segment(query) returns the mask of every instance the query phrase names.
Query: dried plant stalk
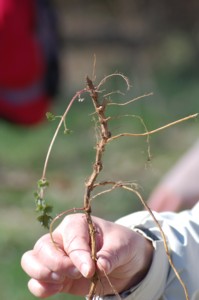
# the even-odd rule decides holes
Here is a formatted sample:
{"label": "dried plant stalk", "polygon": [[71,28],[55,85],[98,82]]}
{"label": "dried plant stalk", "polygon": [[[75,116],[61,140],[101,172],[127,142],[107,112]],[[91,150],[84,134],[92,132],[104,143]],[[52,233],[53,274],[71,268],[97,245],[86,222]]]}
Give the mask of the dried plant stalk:
{"label": "dried plant stalk", "polygon": [[[53,225],[59,218],[66,214],[80,211],[84,212],[86,217],[90,239],[91,255],[92,260],[96,265],[97,259],[96,236],[96,231],[95,226],[92,220],[92,200],[99,196],[112,191],[117,188],[121,188],[127,190],[136,194],[143,205],[147,209],[160,231],[163,241],[168,260],[175,274],[183,288],[186,300],[189,300],[188,292],[184,283],[176,269],[172,261],[165,235],[159,223],[150,209],[143,199],[139,192],[134,188],[132,183],[126,183],[111,181],[96,182],[98,177],[103,168],[103,155],[105,151],[106,145],[112,141],[124,136],[132,137],[135,136],[147,136],[147,144],[149,135],[153,134],[162,130],[170,127],[184,121],[197,117],[198,114],[194,114],[163,126],[154,130],[148,131],[142,119],[137,116],[141,121],[145,129],[145,133],[121,133],[112,137],[109,128],[109,121],[114,118],[105,116],[107,105],[127,105],[141,98],[151,95],[151,93],[136,98],[121,104],[108,102],[105,96],[99,97],[100,89],[105,82],[114,76],[119,76],[124,80],[129,90],[130,85],[127,77],[119,73],[115,73],[107,76],[95,87],[92,80],[88,77],[86,78],[87,87],[77,92],[71,100],[58,125],[48,149],[42,175],[41,182],[42,182],[41,189],[37,196],[38,201],[42,201],[44,196],[44,187],[46,183],[46,177],[47,167],[51,151],[54,143],[62,124],[65,126],[65,119],[72,105],[76,99],[80,98],[83,93],[89,93],[94,107],[95,113],[98,119],[99,128],[98,129],[98,136],[95,149],[96,149],[95,160],[91,174],[85,183],[85,189],[83,203],[83,207],[71,209],[63,212],[53,219],[50,225],[50,232],[52,240],[56,247],[56,243],[53,239]],[[95,298],[97,286],[100,279],[96,267],[96,272],[92,278],[88,295],[86,299],[91,300]],[[110,185],[112,187],[93,196],[91,195],[96,187]],[[108,281],[114,294],[120,299],[120,297],[110,281],[107,274],[104,274]]]}
{"label": "dried plant stalk", "polygon": [[[96,114],[97,114],[100,125],[100,139],[96,146],[96,151],[95,162],[93,166],[93,170],[90,176],[85,185],[84,206],[85,211],[89,230],[90,237],[91,255],[92,260],[96,263],[97,259],[96,250],[96,239],[95,234],[96,234],[94,225],[92,221],[91,212],[92,214],[91,205],[91,193],[93,190],[95,182],[97,178],[103,167],[102,162],[102,155],[105,150],[105,146],[107,143],[108,138],[110,138],[110,133],[108,129],[108,120],[105,115],[106,104],[106,100],[103,100],[103,103],[99,103],[98,93],[91,80],[87,76],[87,84],[95,110]],[[97,270],[92,279],[92,280],[88,296],[87,295],[88,300],[94,299],[98,279]]]}

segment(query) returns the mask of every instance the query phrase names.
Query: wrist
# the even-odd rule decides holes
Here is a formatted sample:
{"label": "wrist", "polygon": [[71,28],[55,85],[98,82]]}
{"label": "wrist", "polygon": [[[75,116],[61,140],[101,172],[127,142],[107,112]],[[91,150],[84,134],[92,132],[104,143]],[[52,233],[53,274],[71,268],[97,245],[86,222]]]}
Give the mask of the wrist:
{"label": "wrist", "polygon": [[131,281],[131,285],[129,281],[129,286],[128,286],[120,292],[121,299],[125,298],[132,293],[141,282],[147,275],[152,263],[153,259],[154,251],[154,247],[153,242],[158,241],[159,239],[156,235],[147,228],[142,225],[138,225],[133,228],[133,232],[134,231],[138,234],[139,244],[137,244],[138,249],[140,249],[139,253],[140,255],[140,260],[138,266],[139,266],[138,270],[135,274]]}
{"label": "wrist", "polygon": [[152,262],[154,249],[153,246],[151,236],[149,238],[148,234],[147,236],[136,229],[135,232],[136,230],[138,240],[137,249],[139,249],[139,251],[137,251],[138,269],[133,279],[133,284],[134,286],[140,283],[144,278],[147,274],[150,268]]}
{"label": "wrist", "polygon": [[133,257],[133,259],[135,262],[132,271],[132,275],[123,287],[119,291],[120,295],[128,293],[128,291],[138,285],[146,276],[150,268],[153,258],[154,248],[152,242],[153,239],[150,236],[148,239],[148,235],[142,234],[138,228],[134,228],[136,229],[133,229],[134,234],[136,234],[133,247],[136,248],[134,251],[132,247],[132,249],[135,253]]}

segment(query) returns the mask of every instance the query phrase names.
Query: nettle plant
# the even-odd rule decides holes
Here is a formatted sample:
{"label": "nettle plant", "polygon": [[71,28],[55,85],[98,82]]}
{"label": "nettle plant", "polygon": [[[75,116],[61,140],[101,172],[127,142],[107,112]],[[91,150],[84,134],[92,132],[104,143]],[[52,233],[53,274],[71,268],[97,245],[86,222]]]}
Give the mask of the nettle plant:
{"label": "nettle plant", "polygon": [[[91,256],[94,262],[97,262],[96,247],[96,232],[94,224],[92,220],[92,200],[97,197],[110,192],[116,189],[123,189],[135,194],[141,202],[143,206],[150,214],[159,229],[163,239],[166,253],[170,264],[182,286],[187,300],[189,299],[188,293],[185,285],[175,267],[173,264],[169,251],[169,247],[167,243],[165,235],[159,223],[138,190],[136,186],[133,182],[127,182],[107,180],[98,181],[98,176],[103,170],[103,156],[106,150],[106,146],[114,140],[120,139],[122,137],[141,137],[145,136],[147,138],[148,148],[148,155],[150,159],[149,136],[174,125],[196,117],[196,114],[180,119],[156,129],[148,131],[142,118],[135,115],[131,116],[138,118],[142,124],[145,132],[140,133],[124,132],[113,136],[109,128],[109,123],[116,117],[107,115],[107,109],[109,105],[122,106],[129,106],[133,102],[152,94],[146,94],[123,103],[116,103],[111,100],[113,93],[121,93],[118,91],[108,93],[104,88],[105,83],[115,77],[119,77],[125,84],[128,91],[130,87],[128,78],[122,74],[118,73],[114,73],[105,77],[96,85],[94,85],[94,80],[91,80],[88,76],[86,79],[86,87],[76,92],[71,100],[62,116],[56,116],[51,113],[47,113],[48,120],[53,121],[60,119],[48,149],[43,169],[42,177],[38,182],[38,189],[35,194],[36,210],[39,213],[38,220],[43,226],[49,229],[52,241],[56,248],[56,243],[53,239],[53,226],[56,221],[66,214],[80,212],[84,213],[87,221],[90,240]],[[51,151],[57,136],[61,128],[64,128],[64,134],[70,134],[70,131],[67,127],[66,122],[67,116],[75,101],[83,102],[85,94],[88,94],[94,110],[95,120],[96,143],[95,148],[95,160],[92,167],[92,171],[85,183],[85,191],[84,193],[82,207],[72,208],[66,211],[62,212],[54,218],[51,216],[52,210],[52,206],[48,204],[45,198],[45,191],[49,184],[46,174]],[[96,274],[91,279],[90,290],[87,299],[90,300],[95,298],[96,287],[99,279],[99,275],[96,270]],[[114,293],[120,298],[110,281],[107,274],[104,274],[106,277]],[[100,187],[103,189],[99,192],[96,192],[96,188]]]}

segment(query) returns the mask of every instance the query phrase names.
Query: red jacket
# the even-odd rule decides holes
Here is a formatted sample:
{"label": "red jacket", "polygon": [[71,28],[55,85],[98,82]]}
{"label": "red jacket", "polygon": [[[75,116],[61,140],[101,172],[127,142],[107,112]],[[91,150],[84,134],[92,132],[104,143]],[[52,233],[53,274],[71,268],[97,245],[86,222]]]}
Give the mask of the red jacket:
{"label": "red jacket", "polygon": [[0,116],[13,122],[30,125],[41,121],[44,117],[49,105],[50,100],[48,98],[44,85],[44,78],[46,69],[44,55],[36,33],[36,9],[35,0],[0,0]]}

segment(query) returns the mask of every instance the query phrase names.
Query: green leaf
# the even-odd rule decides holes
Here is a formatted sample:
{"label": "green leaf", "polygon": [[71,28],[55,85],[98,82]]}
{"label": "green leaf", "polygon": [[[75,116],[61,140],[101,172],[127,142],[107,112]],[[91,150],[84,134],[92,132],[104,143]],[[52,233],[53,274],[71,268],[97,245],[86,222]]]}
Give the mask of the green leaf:
{"label": "green leaf", "polygon": [[44,213],[47,213],[45,214],[50,213],[51,213],[53,209],[54,208],[50,205],[46,205],[44,209],[43,208]]}
{"label": "green leaf", "polygon": [[36,205],[36,212],[43,212],[45,208],[42,202],[38,202]]}
{"label": "green leaf", "polygon": [[42,226],[48,229],[49,229],[51,221],[52,221],[52,217],[47,214],[43,214],[39,216],[38,215],[37,219],[41,224]]}
{"label": "green leaf", "polygon": [[68,135],[72,133],[72,130],[71,130],[67,128],[64,130],[64,134]]}
{"label": "green leaf", "polygon": [[47,117],[48,121],[54,121],[56,118],[56,116],[50,112],[47,112],[46,115],[46,119]]}
{"label": "green leaf", "polygon": [[49,186],[49,182],[45,179],[41,179],[37,182],[38,188],[42,188],[47,187]]}
{"label": "green leaf", "polygon": [[36,201],[40,199],[40,196],[38,192],[34,192],[34,197]]}

